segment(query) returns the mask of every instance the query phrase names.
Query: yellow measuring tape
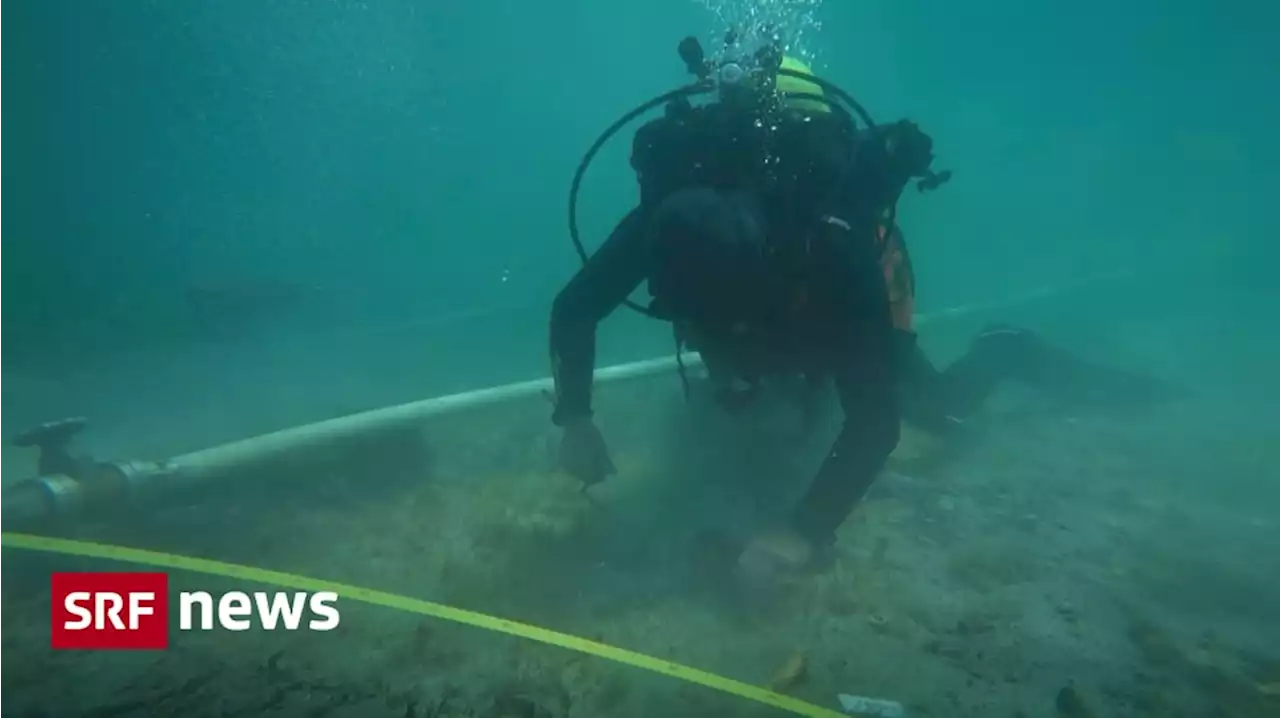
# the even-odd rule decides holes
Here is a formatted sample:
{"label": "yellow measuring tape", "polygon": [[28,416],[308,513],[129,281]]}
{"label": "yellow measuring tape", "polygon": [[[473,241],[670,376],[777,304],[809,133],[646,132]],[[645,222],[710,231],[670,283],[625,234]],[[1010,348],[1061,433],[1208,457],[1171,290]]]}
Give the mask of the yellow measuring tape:
{"label": "yellow measuring tape", "polygon": [[660,674],[811,718],[843,718],[841,713],[742,682],[632,651],[531,625],[440,604],[375,590],[286,573],[229,563],[118,546],[8,532],[0,535],[3,547],[108,560],[225,577],[310,592],[333,591],[342,598],[437,618],[560,647]]}

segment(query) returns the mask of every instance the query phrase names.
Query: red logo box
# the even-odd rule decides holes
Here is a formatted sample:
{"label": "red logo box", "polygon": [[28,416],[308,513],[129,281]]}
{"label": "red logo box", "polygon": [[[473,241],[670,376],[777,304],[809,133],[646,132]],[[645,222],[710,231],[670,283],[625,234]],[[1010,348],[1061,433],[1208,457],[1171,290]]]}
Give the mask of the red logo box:
{"label": "red logo box", "polygon": [[168,576],[164,573],[119,572],[115,573],[52,573],[51,646],[55,649],[121,650],[148,650],[167,649],[169,640],[168,599]]}

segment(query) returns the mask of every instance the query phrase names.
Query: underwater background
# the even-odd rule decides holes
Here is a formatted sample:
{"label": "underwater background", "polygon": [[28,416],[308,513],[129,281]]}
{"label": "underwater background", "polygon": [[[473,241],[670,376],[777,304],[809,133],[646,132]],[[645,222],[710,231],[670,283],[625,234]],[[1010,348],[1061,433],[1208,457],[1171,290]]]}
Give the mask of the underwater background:
{"label": "underwater background", "polygon": [[[548,405],[542,400],[454,424],[436,438],[430,482],[367,464],[288,482],[244,481],[124,528],[105,518],[70,535],[320,575],[533,621],[760,683],[801,650],[810,674],[795,694],[828,705],[838,690],[897,698],[922,715],[1052,715],[1058,690],[1075,680],[1101,715],[1275,715],[1280,667],[1274,606],[1280,605],[1277,306],[1274,200],[1280,190],[1280,51],[1273,39],[1280,9],[1253,2],[1011,2],[688,0],[530,2],[26,0],[7,5],[4,114],[3,412],[5,441],[33,424],[79,414],[91,420],[80,441],[99,458],[161,458],[283,428],[417,399],[546,376],[550,300],[578,266],[566,228],[569,181],[592,140],[627,109],[688,81],[675,44],[692,33],[711,47],[731,23],[779,23],[817,73],[847,89],[881,122],[910,117],[934,138],[937,163],[955,178],[935,194],[906,193],[897,214],[911,245],[922,314],[993,305],[996,310],[921,337],[940,360],[955,354],[984,321],[1019,321],[1086,355],[1157,375],[1189,388],[1192,399],[1157,416],[1085,418],[1047,424],[994,414],[999,437],[955,467],[931,473],[904,464],[882,482],[884,511],[850,521],[845,568],[764,609],[666,566],[701,561],[698,521],[743,499],[731,451],[671,442],[692,432],[739,443],[728,420],[682,405],[673,375],[603,398],[602,422],[614,421],[620,478],[594,500],[619,507],[607,522],[550,474]],[[369,610],[363,667],[344,669],[341,655],[296,669],[334,677],[357,698],[331,715],[422,715],[454,686],[458,715],[542,715],[491,697],[518,693],[550,715],[752,715],[761,708],[682,694],[675,682],[537,655],[516,667],[463,656],[515,655],[489,635],[422,625]],[[155,698],[185,715],[258,714],[259,702],[213,713],[209,689],[247,683],[243,644],[200,646],[165,661],[52,653],[40,632],[42,563],[15,573],[5,551],[4,715],[134,715],[96,711],[204,671],[221,676],[202,695]],[[583,240],[594,248],[636,199],[626,130],[597,157],[581,192]],[[602,328],[598,366],[672,354],[670,329],[620,310]],[[12,486],[35,473],[34,454],[5,443],[2,484]],[[325,654],[324,637],[307,637],[285,655]],[[279,711],[303,716],[315,707],[287,697]],[[147,670],[162,676],[153,687],[120,678]],[[89,675],[80,700],[60,689]],[[259,636],[254,661],[276,650]]]}

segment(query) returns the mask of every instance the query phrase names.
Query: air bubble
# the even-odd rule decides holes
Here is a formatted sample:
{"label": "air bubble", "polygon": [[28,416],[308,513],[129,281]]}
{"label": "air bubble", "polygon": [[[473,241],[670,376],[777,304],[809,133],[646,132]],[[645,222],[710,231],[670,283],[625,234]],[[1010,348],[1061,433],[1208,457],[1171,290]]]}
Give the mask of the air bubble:
{"label": "air bubble", "polygon": [[[723,37],[725,32],[731,29],[737,33],[739,42],[728,52],[716,42],[711,59],[722,62],[729,60],[745,61],[751,58],[759,50],[772,44],[782,48],[785,54],[802,58],[807,62],[812,59],[812,54],[806,47],[806,37],[820,31],[821,23],[816,17],[823,0],[694,0],[711,13],[720,25],[718,36]],[[734,57],[724,57],[730,53]]]}

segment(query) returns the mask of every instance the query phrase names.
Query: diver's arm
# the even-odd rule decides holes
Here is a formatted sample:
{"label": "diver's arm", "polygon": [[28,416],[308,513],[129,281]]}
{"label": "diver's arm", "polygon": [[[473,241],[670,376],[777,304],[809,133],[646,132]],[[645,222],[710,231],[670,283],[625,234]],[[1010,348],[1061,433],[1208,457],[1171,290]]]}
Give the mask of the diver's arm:
{"label": "diver's arm", "polygon": [[818,544],[831,541],[834,533],[874,481],[898,441],[900,426],[894,366],[893,330],[884,281],[872,242],[847,241],[830,243],[827,250],[834,254],[822,265],[830,269],[823,295],[829,314],[823,318],[829,332],[828,341],[838,394],[844,414],[844,426],[811,486],[793,515],[792,526],[797,533]]}
{"label": "diver's arm", "polygon": [[591,393],[595,356],[596,325],[623,302],[647,275],[648,255],[642,210],[638,208],[631,211],[618,225],[604,243],[557,296],[551,312],[550,348],[556,400],[553,422],[559,426],[591,416]]}

